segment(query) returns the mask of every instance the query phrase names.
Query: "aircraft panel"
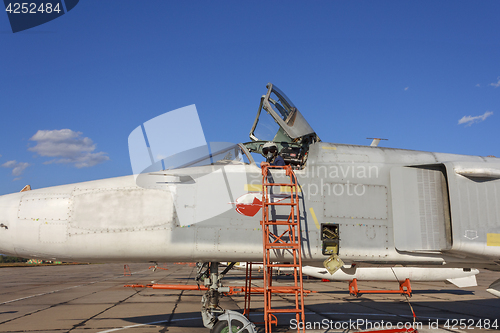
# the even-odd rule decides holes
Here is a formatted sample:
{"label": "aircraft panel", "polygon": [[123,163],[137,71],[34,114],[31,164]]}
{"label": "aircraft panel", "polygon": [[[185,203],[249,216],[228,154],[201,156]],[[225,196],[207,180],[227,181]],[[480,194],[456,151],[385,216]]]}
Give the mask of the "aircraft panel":
{"label": "aircraft panel", "polygon": [[166,191],[149,189],[147,190],[138,188],[134,189],[127,188],[123,189],[118,188],[116,189],[105,189],[90,191],[75,191],[73,198],[73,206],[71,214],[70,224],[72,228],[88,230],[131,229],[149,227],[171,223],[173,212],[172,202],[170,194]]}
{"label": "aircraft panel", "polygon": [[[217,251],[220,252],[234,254],[236,248],[243,253],[258,254],[262,254],[262,230],[258,228],[231,227],[229,228],[223,228],[219,229],[217,240]],[[229,219],[225,218],[226,219],[221,219],[223,224],[228,223]]]}
{"label": "aircraft panel", "polygon": [[[476,169],[480,170],[485,167],[483,163],[457,163],[446,163],[448,173],[450,192],[450,201],[452,216],[453,238],[453,249],[459,251],[479,255],[494,255],[498,252],[498,247],[489,245],[487,241],[488,234],[500,233],[500,209],[498,203],[500,200],[500,180],[495,178],[473,177],[467,177],[457,173],[455,170],[461,170],[465,165],[470,169]],[[492,165],[491,167],[498,169],[498,165]]]}
{"label": "aircraft panel", "polygon": [[418,168],[396,167],[391,170],[392,202],[393,210],[395,245],[399,251],[438,251],[450,248],[449,225],[449,211],[445,178],[442,171]]}
{"label": "aircraft panel", "polygon": [[333,147],[322,147],[321,161],[326,162],[331,162],[344,163],[348,162],[361,163],[367,163],[370,161],[368,155],[364,154],[348,153],[336,153],[336,149],[332,149]]}
{"label": "aircraft panel", "polygon": [[210,227],[198,227],[196,233],[196,251],[203,251],[214,252],[216,249],[216,242],[218,238],[218,229]]}
{"label": "aircraft panel", "polygon": [[353,184],[349,183],[332,183],[323,183],[322,189],[324,198],[324,216],[327,218],[341,218],[364,219],[372,219],[376,220],[387,219],[388,215],[387,190],[387,186],[379,185]]}
{"label": "aircraft panel", "polygon": [[68,231],[68,223],[50,223],[46,222],[41,224],[40,225],[39,234],[39,238],[40,242],[45,243],[63,243],[67,241]]}
{"label": "aircraft panel", "polygon": [[24,195],[20,201],[19,206],[19,211],[18,216],[20,220],[28,220],[33,219],[37,220],[58,221],[67,221],[69,216],[70,196],[69,194],[57,194],[35,193],[30,193]]}
{"label": "aircraft panel", "polygon": [[[388,227],[381,225],[371,225],[361,220],[359,220],[354,223],[342,224],[344,223],[339,224],[340,240],[340,250],[339,255],[343,258],[350,258],[365,259],[382,258],[387,257],[387,253],[389,248],[389,242]],[[348,243],[350,245],[348,249],[342,246],[343,242]]]}
{"label": "aircraft panel", "polygon": [[462,207],[463,211],[466,215],[464,216],[465,220],[469,221],[469,226],[476,225],[484,225],[488,227],[493,227],[500,222],[498,211],[498,202],[500,202],[500,196],[497,192],[500,188],[500,182],[496,181],[476,182],[464,179],[459,182],[459,192],[460,200],[464,207]]}

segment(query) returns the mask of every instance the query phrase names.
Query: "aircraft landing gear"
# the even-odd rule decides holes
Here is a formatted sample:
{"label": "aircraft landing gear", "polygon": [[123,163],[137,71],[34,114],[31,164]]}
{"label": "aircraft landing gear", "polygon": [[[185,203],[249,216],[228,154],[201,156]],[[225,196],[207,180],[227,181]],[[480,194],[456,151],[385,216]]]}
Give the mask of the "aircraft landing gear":
{"label": "aircraft landing gear", "polygon": [[202,282],[204,286],[209,288],[203,296],[201,312],[204,326],[211,329],[211,333],[255,333],[255,325],[244,316],[238,312],[222,309],[219,304],[220,293],[225,292],[229,292],[229,287],[223,287],[221,281],[224,276],[234,265],[234,263],[230,264],[219,276],[218,270],[219,262],[206,262],[202,264],[198,262],[198,273],[195,279],[198,283]]}
{"label": "aircraft landing gear", "polygon": [[211,333],[255,333],[255,328],[254,324],[249,321],[246,317],[239,313],[231,310],[226,310],[224,314],[218,317],[218,320],[211,330]]}

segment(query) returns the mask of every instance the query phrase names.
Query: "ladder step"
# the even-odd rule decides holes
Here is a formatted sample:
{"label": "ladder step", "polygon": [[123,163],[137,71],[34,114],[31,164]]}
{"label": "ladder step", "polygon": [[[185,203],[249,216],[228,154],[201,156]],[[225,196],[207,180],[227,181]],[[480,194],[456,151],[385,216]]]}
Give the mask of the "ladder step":
{"label": "ladder step", "polygon": [[284,243],[286,244],[278,243],[269,243],[271,244],[266,244],[265,249],[298,249],[299,247],[297,243]]}
{"label": "ladder step", "polygon": [[271,286],[269,287],[265,288],[271,292],[280,291],[286,291],[290,290],[293,291],[291,292],[300,291],[300,286]]}
{"label": "ladder step", "polygon": [[297,264],[269,264],[266,266],[271,267],[277,267],[288,268],[292,268],[297,267],[295,268],[299,268],[301,267]]}
{"label": "ladder step", "polygon": [[303,311],[300,309],[270,309],[266,312],[271,313],[300,313]]}
{"label": "ladder step", "polygon": [[279,220],[275,221],[270,221],[265,223],[268,225],[287,225],[296,226],[299,224],[296,222],[292,222],[285,220]]}
{"label": "ladder step", "polygon": [[263,182],[263,186],[286,186],[293,187],[297,186],[295,184],[285,183],[269,183],[265,182],[264,184]]}
{"label": "ladder step", "polygon": [[272,203],[263,202],[263,205],[268,206],[297,206],[298,204],[297,202],[293,203],[284,203],[280,202]]}

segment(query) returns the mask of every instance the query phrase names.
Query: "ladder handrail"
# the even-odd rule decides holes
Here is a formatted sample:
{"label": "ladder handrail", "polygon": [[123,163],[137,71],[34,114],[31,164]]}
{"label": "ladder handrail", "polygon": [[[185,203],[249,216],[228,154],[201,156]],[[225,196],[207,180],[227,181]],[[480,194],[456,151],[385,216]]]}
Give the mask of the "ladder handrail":
{"label": "ladder handrail", "polygon": [[[297,322],[305,322],[304,305],[304,297],[302,267],[300,216],[298,188],[297,178],[291,166],[273,166],[263,162],[262,167],[262,218],[261,222],[263,233],[264,299],[264,316],[266,329],[266,333],[271,333],[272,323],[277,324],[277,318],[272,313],[295,313]],[[272,293],[281,287],[272,287],[272,273],[273,265],[270,259],[270,250],[278,250],[287,251],[292,253],[293,261],[292,265],[293,269],[294,283],[295,305],[295,309],[278,309],[272,308],[271,303]],[[269,189],[276,186],[289,186],[291,190],[289,202],[272,203],[269,193]],[[279,207],[290,206],[290,214],[287,223],[276,224],[269,217],[269,207]],[[290,179],[289,183],[285,183],[281,182],[275,183],[271,174],[270,169],[285,169],[285,175]],[[289,227],[279,235],[275,234],[269,230],[270,226],[278,227],[278,225],[284,225]],[[298,333],[302,327],[304,331],[304,325],[298,325]],[[288,234],[288,241],[285,239]]]}

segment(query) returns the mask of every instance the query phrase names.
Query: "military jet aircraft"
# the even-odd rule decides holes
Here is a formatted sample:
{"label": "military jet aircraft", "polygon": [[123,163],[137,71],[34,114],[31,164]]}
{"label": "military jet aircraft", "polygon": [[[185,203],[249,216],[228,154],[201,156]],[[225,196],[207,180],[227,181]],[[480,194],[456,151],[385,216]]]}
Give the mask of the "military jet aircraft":
{"label": "military jet aircraft", "polygon": [[[213,327],[219,317],[217,297],[221,285],[218,270],[218,262],[262,261],[262,236],[259,209],[262,175],[251,154],[262,155],[264,144],[272,140],[277,146],[286,164],[293,166],[300,188],[300,215],[303,264],[316,266],[331,256],[337,256],[345,265],[369,263],[383,265],[430,266],[500,270],[500,158],[472,156],[322,142],[297,108],[275,85],[268,84],[250,132],[250,142],[235,145],[214,143],[206,144],[194,106],[178,109],[146,122],[133,131],[129,138],[129,147],[134,175],[32,190],[0,196],[0,252],[23,257],[82,262],[150,262],[193,261],[205,263],[204,279],[212,291],[205,296],[202,312],[206,327]],[[291,257],[288,251],[274,251],[272,261],[288,262]],[[285,190],[272,194],[274,200],[280,200],[291,194]],[[286,177],[280,169],[271,173],[277,182]],[[174,151],[164,151],[166,142],[178,142]],[[174,137],[167,141],[160,134],[175,133]],[[275,217],[284,214],[278,207],[271,212]],[[489,288],[498,288],[498,282]]]}

